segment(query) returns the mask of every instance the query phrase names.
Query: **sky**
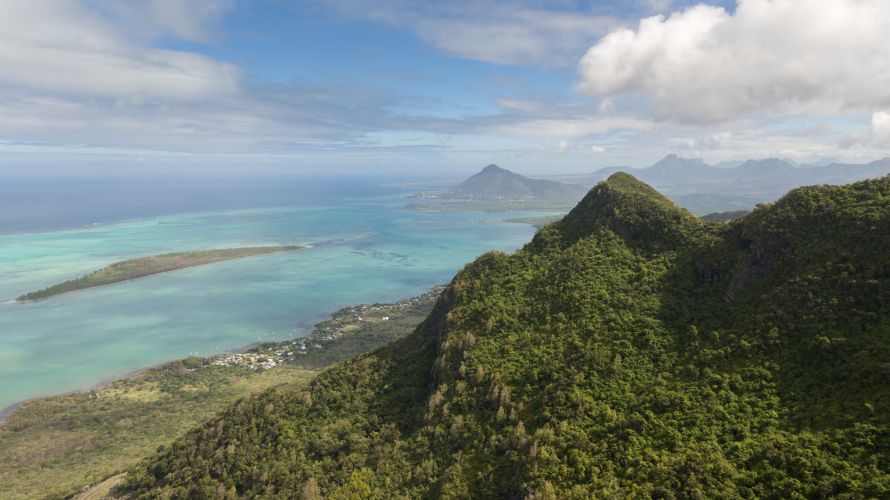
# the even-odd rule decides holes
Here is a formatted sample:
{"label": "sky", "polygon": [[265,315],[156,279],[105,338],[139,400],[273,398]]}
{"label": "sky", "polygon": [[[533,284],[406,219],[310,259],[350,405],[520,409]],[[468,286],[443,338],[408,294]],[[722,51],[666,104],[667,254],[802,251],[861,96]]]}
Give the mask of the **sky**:
{"label": "sky", "polygon": [[890,155],[890,4],[881,0],[732,0],[700,3],[676,0],[577,1],[227,0],[0,0],[0,173],[175,172],[270,171],[368,173],[407,173],[418,176],[459,175],[493,163],[527,174],[581,173],[615,165],[648,166],[669,153],[716,162],[753,158],[781,157],[802,163],[831,160],[866,162]]}

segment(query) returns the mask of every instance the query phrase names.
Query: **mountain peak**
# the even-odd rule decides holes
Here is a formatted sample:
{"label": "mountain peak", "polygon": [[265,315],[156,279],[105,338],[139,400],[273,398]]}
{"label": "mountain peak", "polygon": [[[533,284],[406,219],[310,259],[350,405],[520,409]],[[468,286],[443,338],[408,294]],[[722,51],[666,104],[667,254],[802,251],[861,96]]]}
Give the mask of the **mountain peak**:
{"label": "mountain peak", "polygon": [[509,171],[500,167],[496,164],[490,164],[484,168],[481,172],[482,173],[509,173]]}
{"label": "mountain peak", "polygon": [[789,168],[795,168],[792,164],[785,160],[780,158],[770,157],[771,158],[757,159],[751,159],[744,162],[739,166],[777,166]]}
{"label": "mountain peak", "polygon": [[667,167],[671,167],[679,165],[697,165],[695,166],[705,165],[703,159],[699,158],[684,158],[672,153],[666,156],[649,168]]}
{"label": "mountain peak", "polygon": [[573,202],[583,196],[586,190],[581,186],[542,179],[532,179],[502,168],[495,164],[490,164],[483,169],[451,190],[447,195],[454,198],[493,201],[541,200],[565,202],[569,201]]}
{"label": "mountain peak", "polygon": [[678,246],[684,242],[687,226],[701,223],[687,211],[680,208],[649,185],[624,172],[617,172],[591,189],[581,202],[560,222],[556,223],[553,230],[559,231],[558,239],[564,244],[569,245],[603,227],[607,228],[626,240],[634,244],[653,249]]}

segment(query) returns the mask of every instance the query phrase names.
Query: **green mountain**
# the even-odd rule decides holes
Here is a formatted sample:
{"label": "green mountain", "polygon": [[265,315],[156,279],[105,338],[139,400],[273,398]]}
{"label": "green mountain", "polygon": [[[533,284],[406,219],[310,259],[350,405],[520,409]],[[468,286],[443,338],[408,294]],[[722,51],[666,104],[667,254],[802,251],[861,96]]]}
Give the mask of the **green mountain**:
{"label": "green mountain", "polygon": [[887,497],[890,493],[890,241],[890,177],[841,187],[822,186],[796,189],[771,205],[723,225],[701,221],[627,174],[618,173],[596,186],[563,220],[544,227],[526,247],[512,255],[487,253],[461,271],[441,296],[431,314],[409,337],[324,371],[306,390],[282,388],[242,401],[145,461],[127,476],[126,490],[151,497],[220,497],[386,498],[401,497],[489,498],[694,497],[717,498]]}
{"label": "green mountain", "polygon": [[483,170],[469,178],[445,194],[449,198],[489,201],[508,201],[527,200],[550,201],[569,201],[574,204],[584,196],[586,189],[578,185],[542,179],[533,179],[512,172],[493,164],[487,166]]}

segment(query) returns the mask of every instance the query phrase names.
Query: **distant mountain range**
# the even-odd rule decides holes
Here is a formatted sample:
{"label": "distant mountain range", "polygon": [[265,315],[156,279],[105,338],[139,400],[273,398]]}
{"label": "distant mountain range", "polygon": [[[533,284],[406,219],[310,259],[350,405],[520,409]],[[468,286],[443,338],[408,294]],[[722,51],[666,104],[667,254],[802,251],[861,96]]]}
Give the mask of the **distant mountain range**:
{"label": "distant mountain range", "polygon": [[885,176],[890,172],[890,157],[865,164],[853,164],[833,163],[823,166],[797,167],[784,160],[778,159],[749,160],[729,168],[722,168],[705,163],[702,159],[689,159],[670,154],[649,168],[609,167],[598,170],[589,175],[572,178],[572,182],[583,185],[592,185],[608,178],[611,174],[621,171],[631,174],[643,181],[670,192],[695,192],[703,189],[709,192],[719,191],[746,192],[753,194],[766,194],[777,197],[791,189],[803,185],[828,184],[844,184],[868,178]]}
{"label": "distant mountain range", "polygon": [[880,177],[890,174],[890,157],[865,164],[832,163],[818,166],[796,166],[787,161],[775,158],[740,162],[725,162],[718,166],[707,164],[701,159],[690,159],[671,154],[648,168],[616,167],[607,167],[586,175],[559,177],[564,181],[590,187],[617,172],[628,173],[643,181],[656,187],[678,204],[696,213],[731,210],[750,209],[757,203],[775,200],[789,190],[806,185],[831,184],[845,184],[861,180]]}
{"label": "distant mountain range", "polygon": [[434,197],[454,199],[489,201],[545,201],[556,202],[569,201],[573,203],[581,199],[587,191],[587,186],[566,183],[543,179],[534,179],[517,174],[493,164],[487,166],[481,171],[450,190],[439,193]]}
{"label": "distant mountain range", "polygon": [[476,174],[450,189],[417,193],[415,197],[457,200],[567,203],[572,205],[582,198],[591,187],[618,172],[627,173],[657,188],[674,202],[698,215],[751,210],[757,203],[772,202],[791,189],[808,185],[833,184],[846,184],[871,178],[878,178],[890,174],[890,157],[864,164],[829,163],[825,164],[797,165],[785,160],[773,158],[769,159],[725,162],[715,165],[707,164],[701,159],[683,158],[672,153],[648,168],[637,168],[622,166],[603,168],[589,174],[531,178],[517,174],[493,164],[489,165]]}

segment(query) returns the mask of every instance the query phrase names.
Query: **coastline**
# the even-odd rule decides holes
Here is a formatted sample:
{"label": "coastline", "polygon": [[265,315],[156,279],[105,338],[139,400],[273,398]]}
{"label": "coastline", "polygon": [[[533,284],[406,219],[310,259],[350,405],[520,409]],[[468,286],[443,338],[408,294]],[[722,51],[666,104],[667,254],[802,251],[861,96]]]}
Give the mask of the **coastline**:
{"label": "coastline", "polygon": [[14,403],[4,408],[0,409],[0,424],[2,424],[6,419],[9,416],[13,413],[20,407],[28,402],[39,398],[32,398]]}
{"label": "coastline", "polygon": [[410,334],[429,315],[444,286],[438,286],[423,294],[388,303],[369,303],[344,307],[329,314],[307,335],[274,342],[257,342],[213,356],[180,358],[109,378],[91,388],[20,401],[4,408],[0,431],[0,497],[23,498],[46,497],[71,498],[133,466],[160,446],[165,446],[243,398],[248,398],[268,390],[304,390],[318,374],[327,367],[370,351]]}
{"label": "coastline", "polygon": [[[175,358],[139,368],[132,369],[124,372],[106,377],[88,387],[66,391],[51,393],[30,398],[18,401],[0,409],[0,425],[19,408],[32,401],[56,397],[74,395],[92,391],[104,388],[116,382],[122,381],[143,373],[153,370],[159,369],[171,363],[180,362],[189,358]],[[211,359],[230,354],[243,353],[260,346],[263,343],[257,342],[253,342],[249,344],[206,356],[200,358]],[[304,337],[295,337],[281,342],[293,341]]]}
{"label": "coastline", "polygon": [[[228,356],[254,353],[263,348],[271,350],[279,346],[288,344],[312,342],[317,346],[317,342],[328,342],[335,339],[325,335],[329,325],[341,321],[341,317],[356,311],[377,307],[386,307],[398,309],[408,307],[425,301],[430,302],[430,297],[438,295],[446,285],[436,285],[426,292],[419,295],[401,299],[391,303],[360,304],[347,306],[321,316],[326,318],[315,324],[310,332],[302,336],[283,339],[270,342],[253,342],[205,356],[194,356],[210,363]],[[105,377],[96,383],[84,388],[41,395],[15,402],[0,409],[0,427],[17,410],[30,402],[52,398],[82,394],[102,389],[150,371],[161,369],[172,363],[182,362],[192,357],[175,358]]]}

